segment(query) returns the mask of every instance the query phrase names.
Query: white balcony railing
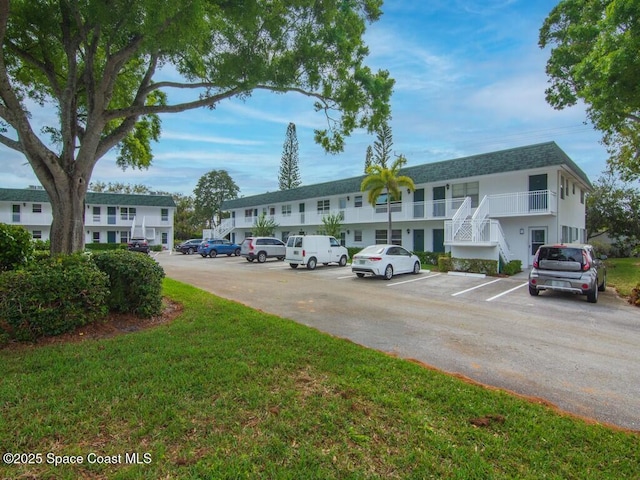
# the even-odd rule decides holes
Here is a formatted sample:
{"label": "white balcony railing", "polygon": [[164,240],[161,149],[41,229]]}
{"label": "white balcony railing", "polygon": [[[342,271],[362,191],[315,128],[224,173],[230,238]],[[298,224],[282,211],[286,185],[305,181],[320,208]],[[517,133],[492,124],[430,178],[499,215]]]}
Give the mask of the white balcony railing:
{"label": "white balcony railing", "polygon": [[489,216],[493,218],[498,217],[551,214],[557,213],[557,196],[555,192],[548,190],[520,192],[491,195],[487,196]]}

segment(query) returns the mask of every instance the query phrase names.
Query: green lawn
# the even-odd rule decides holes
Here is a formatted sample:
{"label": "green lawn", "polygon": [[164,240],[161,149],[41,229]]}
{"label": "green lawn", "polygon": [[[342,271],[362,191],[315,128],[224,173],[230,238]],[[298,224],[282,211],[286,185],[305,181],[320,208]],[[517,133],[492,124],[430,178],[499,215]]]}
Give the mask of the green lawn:
{"label": "green lawn", "polygon": [[[527,479],[637,479],[640,471],[640,435],[618,431],[555,413],[545,406],[471,384],[421,366],[337,339],[291,321],[250,309],[166,278],[165,295],[184,303],[184,313],[169,325],[107,339],[13,351],[0,350],[0,412],[0,452],[42,454],[22,458],[36,463],[24,465],[0,464],[0,478],[217,479],[368,479],[372,478]],[[54,466],[51,462],[69,460],[76,455],[83,464]],[[130,454],[138,453],[140,464],[125,463],[136,459]]]}
{"label": "green lawn", "polygon": [[640,258],[611,258],[606,261],[607,269],[607,281],[609,286],[615,287],[619,294],[626,297],[630,295],[633,288],[640,284]]}

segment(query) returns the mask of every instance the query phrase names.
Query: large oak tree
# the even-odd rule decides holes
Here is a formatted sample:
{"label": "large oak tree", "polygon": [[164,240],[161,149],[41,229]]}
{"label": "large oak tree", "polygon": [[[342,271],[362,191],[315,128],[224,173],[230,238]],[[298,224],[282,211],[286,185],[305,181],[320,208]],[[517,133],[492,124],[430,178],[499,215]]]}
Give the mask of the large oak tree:
{"label": "large oak tree", "polygon": [[[53,210],[51,233],[52,253],[73,252],[84,248],[84,199],[95,164],[111,149],[118,148],[117,164],[123,167],[146,168],[152,163],[151,141],[160,138],[160,115],[207,107],[213,110],[218,102],[231,98],[246,99],[254,90],[269,90],[277,93],[296,92],[314,99],[316,110],[325,115],[326,128],[316,131],[315,139],[329,152],[339,152],[345,139],[356,127],[374,131],[389,114],[389,101],[393,84],[386,71],[373,72],[363,63],[368,52],[363,40],[366,25],[380,18],[382,0],[178,0],[0,0],[0,143],[24,154],[49,196]],[[54,113],[51,123],[37,131],[34,120],[40,107]],[[188,92],[188,101],[170,102],[171,92]],[[162,75],[163,68],[174,75]]]}
{"label": "large oak tree", "polygon": [[640,0],[561,0],[547,17],[540,31],[539,43],[542,48],[552,46],[546,68],[551,85],[546,92],[548,103],[558,109],[573,106],[581,99],[587,107],[587,115],[595,127],[603,133],[603,141],[610,155],[610,164],[621,172],[623,178],[628,179],[640,177],[640,70]]}

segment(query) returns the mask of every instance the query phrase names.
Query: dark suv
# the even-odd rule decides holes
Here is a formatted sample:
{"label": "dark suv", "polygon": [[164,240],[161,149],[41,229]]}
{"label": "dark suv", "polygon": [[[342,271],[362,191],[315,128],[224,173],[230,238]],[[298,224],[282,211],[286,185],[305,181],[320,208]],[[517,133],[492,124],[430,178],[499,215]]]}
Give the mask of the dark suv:
{"label": "dark suv", "polygon": [[184,254],[192,254],[197,252],[199,245],[204,241],[201,239],[190,239],[176,246],[176,250]]}
{"label": "dark suv", "polygon": [[534,258],[533,267],[529,275],[529,291],[531,295],[536,296],[543,290],[553,290],[586,295],[589,302],[596,303],[598,299],[598,292],[606,290],[606,268],[604,262],[606,256],[598,257],[590,244],[555,244],[553,245],[542,245],[538,250]]}
{"label": "dark suv", "polygon": [[286,246],[283,242],[276,238],[270,237],[246,237],[240,246],[241,250],[241,255],[251,262],[257,259],[259,263],[264,263],[266,259],[275,257],[279,260],[284,260],[286,253]]}
{"label": "dark suv", "polygon": [[149,244],[146,238],[140,237],[132,237],[128,243],[128,250],[133,251],[144,253],[148,254],[150,250]]}

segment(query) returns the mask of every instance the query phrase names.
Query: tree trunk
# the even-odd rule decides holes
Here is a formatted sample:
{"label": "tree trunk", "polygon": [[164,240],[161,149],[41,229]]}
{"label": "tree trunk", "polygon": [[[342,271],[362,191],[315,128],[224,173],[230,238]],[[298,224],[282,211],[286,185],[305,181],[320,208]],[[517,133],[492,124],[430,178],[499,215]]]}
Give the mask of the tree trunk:
{"label": "tree trunk", "polygon": [[68,254],[84,250],[85,242],[84,226],[85,214],[85,201],[86,189],[83,182],[71,176],[57,177],[55,184],[45,187],[51,201],[53,220],[51,226],[50,238],[51,244],[51,254]]}

